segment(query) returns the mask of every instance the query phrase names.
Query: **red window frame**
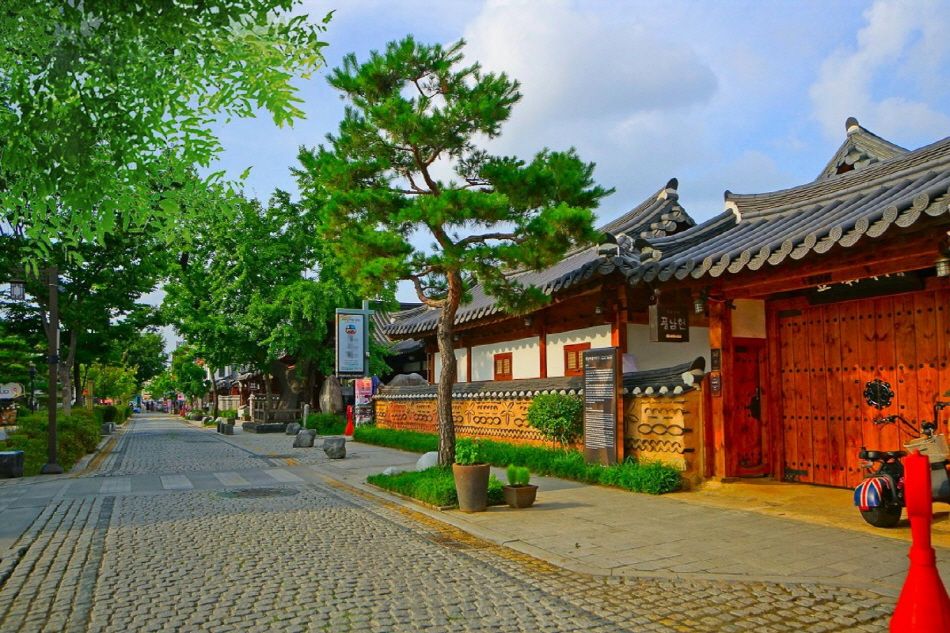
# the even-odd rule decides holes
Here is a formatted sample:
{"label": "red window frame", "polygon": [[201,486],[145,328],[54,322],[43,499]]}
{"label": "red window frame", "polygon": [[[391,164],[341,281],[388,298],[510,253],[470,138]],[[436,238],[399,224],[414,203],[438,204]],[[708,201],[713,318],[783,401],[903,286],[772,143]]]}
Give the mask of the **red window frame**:
{"label": "red window frame", "polygon": [[[513,375],[512,365],[513,361],[511,352],[503,353],[494,354],[493,359],[493,376],[495,381],[507,381],[513,379],[512,375]],[[507,372],[503,371],[507,368]]]}
{"label": "red window frame", "polygon": [[589,342],[564,346],[564,376],[579,376],[583,375],[583,352],[592,348]]}

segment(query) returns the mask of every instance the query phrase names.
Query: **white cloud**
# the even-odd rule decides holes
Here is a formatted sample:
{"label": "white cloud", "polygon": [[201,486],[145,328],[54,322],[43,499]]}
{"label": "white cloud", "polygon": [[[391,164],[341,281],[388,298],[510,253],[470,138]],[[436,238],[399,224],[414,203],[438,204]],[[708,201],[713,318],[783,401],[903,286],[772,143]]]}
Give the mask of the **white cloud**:
{"label": "white cloud", "polygon": [[925,0],[918,2],[878,0],[864,13],[865,24],[856,37],[857,48],[843,47],[833,52],[821,66],[817,80],[809,89],[815,115],[829,137],[841,138],[846,116],[856,116],[863,125],[888,137],[930,141],[950,129],[950,117],[924,101],[908,97],[907,93],[914,93],[932,103],[947,93],[947,63],[950,58],[950,14],[945,3],[938,0]]}

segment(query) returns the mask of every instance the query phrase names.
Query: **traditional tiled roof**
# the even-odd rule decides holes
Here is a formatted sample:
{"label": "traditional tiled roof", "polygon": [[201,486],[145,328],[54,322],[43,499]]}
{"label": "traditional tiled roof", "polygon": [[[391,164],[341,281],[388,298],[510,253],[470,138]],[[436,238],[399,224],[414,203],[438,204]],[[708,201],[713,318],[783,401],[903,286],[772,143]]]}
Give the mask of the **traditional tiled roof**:
{"label": "traditional tiled roof", "polygon": [[407,304],[401,303],[399,310],[390,312],[378,310],[373,310],[371,318],[374,326],[372,330],[373,339],[376,343],[389,348],[389,354],[396,355],[412,352],[424,346],[423,342],[415,339],[392,340],[388,335],[387,330],[394,322],[410,318],[416,315],[426,313],[427,307],[421,304]]}
{"label": "traditional tiled roof", "polygon": [[812,254],[822,255],[835,246],[848,247],[912,225],[925,218],[948,215],[950,209],[950,137],[938,142],[867,167],[797,187],[764,194],[742,195],[725,192],[726,212],[700,225],[671,237],[650,240],[650,248],[641,252],[641,265],[627,276],[629,282],[693,278],[759,270],[767,264],[774,266]]}
{"label": "traditional tiled roof", "polygon": [[[540,394],[557,393],[583,396],[583,377],[555,377],[504,381],[468,382],[454,384],[452,394],[454,399],[516,399],[531,398]],[[623,393],[635,395],[677,395],[694,389],[704,375],[705,361],[701,356],[693,361],[661,369],[626,373],[623,377]],[[436,384],[418,386],[382,387],[375,398],[382,400],[405,400],[434,399],[436,395]]]}
{"label": "traditional tiled roof", "polygon": [[[663,238],[695,225],[694,221],[679,204],[676,179],[671,179],[664,188],[624,215],[599,229],[616,237],[622,252],[632,253],[634,241],[645,238]],[[626,260],[622,257],[604,259],[601,247],[595,246],[573,251],[552,267],[539,271],[520,271],[511,276],[525,286],[535,286],[550,295],[587,280],[596,275],[605,275],[629,265],[636,265],[636,260]],[[439,310],[424,309],[409,314],[405,314],[386,327],[387,335],[396,336],[434,331]],[[460,307],[456,317],[456,325],[493,315],[501,311],[495,300],[478,285],[472,289],[470,302]]]}
{"label": "traditional tiled roof", "polygon": [[[840,151],[846,160],[852,147],[872,152],[875,158],[848,172],[831,174],[801,186],[762,194],[735,194],[725,191],[725,211],[700,225],[693,225],[677,202],[675,179],[661,192],[621,218],[603,227],[621,233],[615,248],[596,247],[572,253],[556,265],[543,271],[519,274],[519,282],[536,285],[550,295],[596,276],[619,273],[632,285],[644,282],[678,280],[757,270],[813,255],[818,257],[836,246],[847,248],[910,226],[929,217],[950,217],[950,137],[910,152],[862,129],[853,118],[848,120],[849,138]],[[455,324],[462,324],[495,314],[501,309],[477,287],[471,302],[460,308]],[[395,336],[434,331],[438,310],[429,310],[389,326],[388,332]],[[667,227],[671,212],[688,218],[682,227]],[[828,166],[840,164],[836,158]]]}
{"label": "traditional tiled roof", "polygon": [[827,179],[852,170],[861,170],[869,165],[907,153],[908,150],[876,135],[861,126],[855,117],[849,117],[845,123],[847,137],[817,178],[818,180]]}

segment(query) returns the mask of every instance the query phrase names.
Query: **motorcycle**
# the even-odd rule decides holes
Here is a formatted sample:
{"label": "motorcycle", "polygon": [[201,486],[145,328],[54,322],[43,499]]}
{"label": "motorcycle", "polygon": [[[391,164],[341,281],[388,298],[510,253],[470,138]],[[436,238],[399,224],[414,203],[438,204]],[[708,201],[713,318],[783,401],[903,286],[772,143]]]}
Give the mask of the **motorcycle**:
{"label": "motorcycle", "polygon": [[[909,451],[918,450],[929,459],[931,467],[932,500],[950,503],[950,476],[947,468],[950,463],[947,441],[943,434],[936,433],[940,411],[950,406],[950,402],[936,401],[933,408],[934,416],[933,421],[923,421],[919,430],[908,420],[899,414],[879,417],[872,422],[876,425],[899,423],[904,430],[919,437],[904,444],[907,450],[887,451],[869,450],[862,446],[858,454],[867,472],[865,479],[854,489],[854,502],[866,522],[876,527],[888,528],[898,524],[905,504],[904,491],[904,467],[902,461]],[[864,395],[869,404],[879,409],[889,406],[894,394],[888,383],[880,380],[868,382]]]}

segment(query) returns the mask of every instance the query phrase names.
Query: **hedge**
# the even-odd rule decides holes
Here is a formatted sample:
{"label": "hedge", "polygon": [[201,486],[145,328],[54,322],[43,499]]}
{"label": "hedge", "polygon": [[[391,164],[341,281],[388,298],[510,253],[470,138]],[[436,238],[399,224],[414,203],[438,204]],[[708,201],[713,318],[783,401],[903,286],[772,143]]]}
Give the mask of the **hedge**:
{"label": "hedge", "polygon": [[345,432],[346,422],[342,416],[331,413],[310,413],[307,417],[303,427],[316,430],[318,435],[341,435]]}
{"label": "hedge", "polygon": [[[60,464],[66,472],[84,455],[95,450],[100,440],[100,424],[95,413],[85,409],[77,408],[68,416],[60,414],[57,419],[57,457]],[[46,413],[28,415],[19,417],[17,431],[9,435],[6,440],[0,442],[0,450],[24,450],[24,475],[37,475],[47,460],[47,431],[48,423]]]}
{"label": "hedge", "polygon": [[[485,461],[495,466],[505,467],[511,464],[528,467],[533,473],[588,483],[605,485],[648,494],[662,494],[679,490],[682,484],[680,473],[676,468],[659,462],[640,462],[630,459],[621,464],[606,466],[586,463],[583,454],[575,450],[562,450],[526,445],[518,445],[488,440],[479,440],[480,454]],[[434,434],[386,429],[366,425],[355,428],[354,441],[421,453],[438,450],[438,436]]]}
{"label": "hedge", "polygon": [[[379,474],[368,476],[367,482],[377,486],[424,502],[434,506],[445,507],[457,506],[458,502],[453,473],[449,468],[434,467],[421,471],[412,471],[388,475]],[[489,480],[488,505],[504,505],[504,501],[501,482],[493,474]]]}

